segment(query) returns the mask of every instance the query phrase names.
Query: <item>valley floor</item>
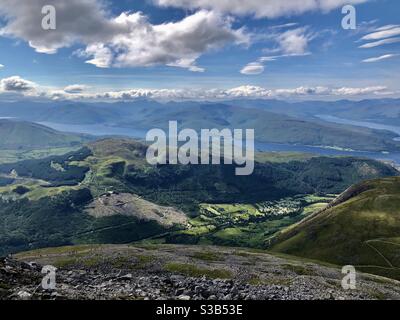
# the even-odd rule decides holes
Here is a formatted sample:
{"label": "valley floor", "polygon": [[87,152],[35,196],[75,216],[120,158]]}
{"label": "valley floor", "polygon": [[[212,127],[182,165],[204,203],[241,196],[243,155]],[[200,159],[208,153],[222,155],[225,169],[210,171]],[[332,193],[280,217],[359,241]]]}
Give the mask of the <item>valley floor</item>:
{"label": "valley floor", "polygon": [[[38,250],[18,254],[11,258],[0,260],[0,299],[59,299],[152,300],[161,299],[184,300],[310,300],[330,299],[343,300],[388,299],[400,299],[400,282],[376,276],[357,273],[357,289],[345,291],[341,286],[342,274],[340,268],[334,266],[317,264],[312,261],[281,255],[272,255],[264,251],[240,248],[204,246],[148,245],[107,245],[64,247]],[[58,268],[56,275],[57,286],[55,291],[45,291],[40,286],[43,276],[40,272],[43,265],[52,265]]]}

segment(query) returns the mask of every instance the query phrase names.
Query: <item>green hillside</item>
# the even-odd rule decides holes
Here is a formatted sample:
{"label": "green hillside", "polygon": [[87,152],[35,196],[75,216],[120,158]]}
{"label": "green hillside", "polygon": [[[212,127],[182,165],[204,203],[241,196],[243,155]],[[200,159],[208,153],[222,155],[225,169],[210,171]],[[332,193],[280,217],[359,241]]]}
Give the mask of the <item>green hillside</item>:
{"label": "green hillside", "polygon": [[0,119],[0,149],[34,149],[58,147],[75,146],[89,140],[88,137],[72,134],[62,133],[47,127],[38,124],[20,121]]}
{"label": "green hillside", "polygon": [[278,236],[272,250],[278,252],[315,259],[341,265],[354,265],[359,270],[400,279],[400,178],[393,177],[383,179],[364,182],[349,189],[329,208],[304,220],[294,227],[289,227]]}

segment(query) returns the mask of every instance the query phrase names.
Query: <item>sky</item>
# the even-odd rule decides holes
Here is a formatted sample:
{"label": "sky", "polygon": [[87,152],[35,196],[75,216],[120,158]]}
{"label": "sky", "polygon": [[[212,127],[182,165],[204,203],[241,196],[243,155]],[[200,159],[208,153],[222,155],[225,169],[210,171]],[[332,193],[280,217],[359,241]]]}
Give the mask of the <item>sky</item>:
{"label": "sky", "polygon": [[[323,99],[332,100],[400,97],[400,1],[393,0],[184,0],[0,0],[0,100],[22,97],[29,99],[76,100],[127,100],[145,97],[163,100],[252,98],[305,100],[310,99]],[[353,5],[355,9],[356,29],[346,29],[342,27],[344,5]],[[43,29],[42,22],[48,11],[42,12],[43,7],[49,5],[55,8],[55,30]]]}

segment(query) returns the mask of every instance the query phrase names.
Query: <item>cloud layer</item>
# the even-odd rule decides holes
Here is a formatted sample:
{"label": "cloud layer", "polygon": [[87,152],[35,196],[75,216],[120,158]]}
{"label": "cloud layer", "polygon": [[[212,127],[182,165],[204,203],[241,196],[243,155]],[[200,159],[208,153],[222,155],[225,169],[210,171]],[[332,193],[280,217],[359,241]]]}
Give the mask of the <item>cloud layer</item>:
{"label": "cloud layer", "polygon": [[17,76],[6,78],[0,80],[0,95],[6,93],[14,93],[25,96],[57,100],[97,100],[106,101],[133,100],[141,98],[146,98],[165,101],[172,100],[221,100],[241,98],[259,99],[286,98],[302,98],[306,99],[312,97],[332,97],[334,98],[371,95],[386,95],[393,94],[384,86],[356,87],[336,87],[338,88],[320,86],[310,87],[303,86],[295,88],[290,88],[270,89],[257,86],[246,85],[228,89],[153,89],[139,88],[117,91],[107,91],[79,84],[76,84],[62,88],[48,88]]}

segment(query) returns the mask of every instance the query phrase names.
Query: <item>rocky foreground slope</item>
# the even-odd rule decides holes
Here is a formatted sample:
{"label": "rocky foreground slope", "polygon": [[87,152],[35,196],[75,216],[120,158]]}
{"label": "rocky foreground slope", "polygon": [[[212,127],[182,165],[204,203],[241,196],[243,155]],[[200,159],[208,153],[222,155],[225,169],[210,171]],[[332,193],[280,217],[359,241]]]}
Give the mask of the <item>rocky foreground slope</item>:
{"label": "rocky foreground slope", "polygon": [[[400,282],[365,274],[357,274],[357,289],[344,291],[341,286],[341,269],[334,266],[322,266],[306,260],[298,260],[292,257],[271,255],[264,252],[245,249],[192,246],[149,245],[145,246],[117,245],[105,245],[101,246],[86,246],[45,249],[19,254],[13,257],[0,260],[0,299],[127,299],[132,300],[143,299],[212,300],[216,299],[235,300],[249,299],[253,300],[332,299],[400,299]],[[42,289],[41,283],[43,276],[40,272],[43,265],[52,265],[57,267],[56,278],[56,290],[51,291]]]}

